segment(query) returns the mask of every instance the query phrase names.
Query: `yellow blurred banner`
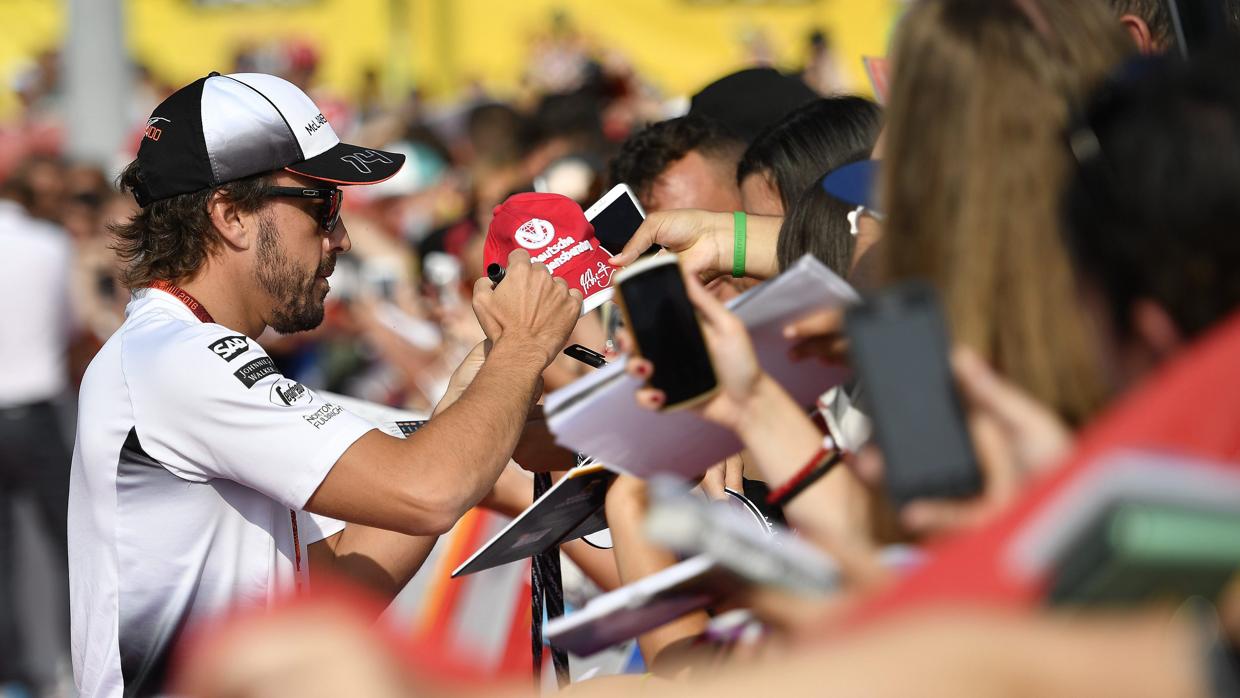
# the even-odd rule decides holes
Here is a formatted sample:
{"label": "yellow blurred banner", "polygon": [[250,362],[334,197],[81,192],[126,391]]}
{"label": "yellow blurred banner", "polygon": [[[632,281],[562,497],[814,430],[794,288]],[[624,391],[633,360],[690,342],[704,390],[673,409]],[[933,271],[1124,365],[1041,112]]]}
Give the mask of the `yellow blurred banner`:
{"label": "yellow blurred banner", "polygon": [[[848,88],[869,92],[860,56],[884,54],[888,32],[902,0],[525,0],[518,2],[493,0],[129,0],[125,5],[128,44],[134,56],[167,82],[181,85],[212,70],[229,71],[238,47],[291,39],[305,40],[317,48],[322,59],[319,76],[323,84],[344,96],[354,96],[366,68],[377,68],[386,75],[388,88],[416,84],[434,98],[449,98],[473,84],[502,95],[516,93],[530,52],[551,32],[553,15],[560,13],[582,42],[604,54],[618,52],[667,95],[688,95],[718,76],[747,64],[754,53],[770,55],[777,67],[798,69],[806,58],[808,33],[819,28],[830,34]],[[0,73],[10,87],[18,71],[46,49],[58,46],[66,29],[65,3],[53,0],[0,0]],[[6,89],[4,110],[12,110],[12,93]]]}

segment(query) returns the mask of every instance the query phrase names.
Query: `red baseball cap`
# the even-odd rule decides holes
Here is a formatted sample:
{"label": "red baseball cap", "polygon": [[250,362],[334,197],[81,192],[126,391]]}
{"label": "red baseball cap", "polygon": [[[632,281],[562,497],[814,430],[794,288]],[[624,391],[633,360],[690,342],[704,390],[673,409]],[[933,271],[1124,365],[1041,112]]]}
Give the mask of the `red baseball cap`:
{"label": "red baseball cap", "polygon": [[509,254],[518,248],[527,250],[535,263],[545,264],[549,271],[583,294],[582,315],[612,298],[611,280],[616,268],[608,263],[610,256],[596,239],[593,226],[585,217],[580,207],[574,200],[558,194],[544,193],[520,193],[512,196],[494,209],[484,248],[484,265],[498,264],[506,267]]}

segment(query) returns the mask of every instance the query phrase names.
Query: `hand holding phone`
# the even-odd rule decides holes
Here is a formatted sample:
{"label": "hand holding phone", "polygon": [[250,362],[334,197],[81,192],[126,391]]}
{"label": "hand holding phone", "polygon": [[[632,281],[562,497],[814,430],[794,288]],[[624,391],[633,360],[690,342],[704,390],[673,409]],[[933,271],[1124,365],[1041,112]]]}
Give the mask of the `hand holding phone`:
{"label": "hand holding phone", "polygon": [[603,248],[613,255],[621,252],[645,219],[645,213],[636,197],[629,186],[622,183],[615,186],[585,211],[585,217],[593,225],[596,237]]}
{"label": "hand holding phone", "polygon": [[634,353],[649,361],[654,367],[647,384],[663,394],[661,410],[692,406],[706,400],[719,389],[716,374],[697,314],[687,292],[676,255],[660,255],[641,260],[617,274],[614,283],[618,290],[617,296],[634,345]]}
{"label": "hand holding phone", "polygon": [[900,507],[914,499],[931,498],[959,499],[974,496],[982,490],[981,473],[948,362],[948,346],[946,326],[934,290],[924,283],[909,283],[886,290],[847,310],[846,331],[850,341],[850,354],[874,423],[876,437],[883,454],[885,487],[890,498]]}
{"label": "hand holding phone", "polygon": [[[702,417],[734,431],[738,428],[747,406],[755,396],[765,375],[760,366],[751,340],[743,322],[709,293],[695,277],[688,276],[680,269],[680,281],[691,305],[697,312],[695,326],[705,340],[706,363],[684,371],[674,380],[690,384],[696,371],[704,371],[708,365],[713,373],[715,386],[699,399],[692,399]],[[657,380],[660,371],[650,353],[642,351],[631,326],[623,334],[622,348],[633,353],[625,369],[629,375],[647,380],[647,388],[638,391],[636,397],[638,403],[649,410],[664,409],[664,405],[678,405],[674,398],[664,393]],[[695,340],[679,341],[673,337],[667,345],[684,354],[683,360],[692,362],[698,351]],[[649,265],[668,264],[676,255],[663,254],[641,261],[642,267],[633,266],[635,272]],[[672,323],[678,332],[688,323]]]}

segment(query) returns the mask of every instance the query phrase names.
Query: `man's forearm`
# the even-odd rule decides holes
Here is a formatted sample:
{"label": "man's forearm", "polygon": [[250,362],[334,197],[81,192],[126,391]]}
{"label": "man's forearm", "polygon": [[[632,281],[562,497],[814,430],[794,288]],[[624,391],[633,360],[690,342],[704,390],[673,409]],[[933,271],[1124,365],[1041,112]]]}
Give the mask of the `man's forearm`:
{"label": "man's forearm", "polygon": [[[310,546],[309,553],[312,575],[330,574],[343,576],[375,592],[386,600],[392,600],[418,571],[435,545],[438,535],[414,535],[350,522],[342,532]],[[436,428],[431,429],[429,424],[418,432],[416,439],[418,449],[439,447],[444,436],[437,437],[428,433],[441,430],[444,413],[464,395],[453,391],[436,408],[433,418]],[[493,369],[505,369],[507,351],[500,351]],[[427,463],[432,469],[442,469],[448,464],[439,460]],[[520,383],[520,367],[508,377]],[[425,486],[433,487],[434,473],[430,473]],[[522,392],[519,385],[509,393],[519,396]],[[503,405],[496,401],[492,409],[503,409]],[[479,387],[485,390],[488,383],[484,378]],[[472,439],[473,443],[484,444],[484,440]],[[532,394],[532,385],[536,379],[530,379]],[[485,464],[485,459],[479,459],[479,463]]]}
{"label": "man's forearm", "polygon": [[534,472],[544,472],[554,470],[566,470],[576,465],[576,453],[557,445],[549,428],[548,420],[540,406],[536,406],[531,412],[515,447],[512,457],[521,467]]}
{"label": "man's forearm", "polygon": [[449,530],[466,510],[478,502],[491,487],[508,460],[526,418],[546,355],[542,349],[515,341],[497,343],[470,386],[454,404],[406,440],[373,431],[366,433],[344,452],[305,505],[305,510],[354,523],[415,535],[437,535]]}
{"label": "man's forearm", "polygon": [[529,408],[535,397],[533,393],[542,367],[541,358],[515,344],[506,344],[501,340],[494,348],[471,385],[456,401],[409,439],[408,446],[417,453],[418,477],[424,486],[436,488],[459,514],[476,504],[491,488],[509,459],[524,428]]}
{"label": "man's forearm", "polygon": [[348,524],[344,530],[330,538],[308,546],[309,569],[312,577],[329,576],[343,577],[372,591],[389,603],[418,571],[434,547],[439,536],[415,536],[358,524]]}

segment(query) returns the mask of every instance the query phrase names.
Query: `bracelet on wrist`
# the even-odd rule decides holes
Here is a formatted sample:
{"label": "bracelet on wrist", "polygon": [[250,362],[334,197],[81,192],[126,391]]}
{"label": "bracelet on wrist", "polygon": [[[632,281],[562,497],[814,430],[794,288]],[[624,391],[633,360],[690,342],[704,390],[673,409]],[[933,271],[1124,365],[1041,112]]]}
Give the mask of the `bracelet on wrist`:
{"label": "bracelet on wrist", "polygon": [[734,233],[734,243],[732,277],[740,278],[745,276],[746,247],[747,237],[747,214],[743,211],[737,211],[733,213]]}
{"label": "bracelet on wrist", "polygon": [[842,457],[842,451],[836,447],[830,436],[825,436],[821,446],[801,469],[783,485],[771,492],[766,500],[768,504],[782,507],[803,492],[829,472],[839,461]]}

